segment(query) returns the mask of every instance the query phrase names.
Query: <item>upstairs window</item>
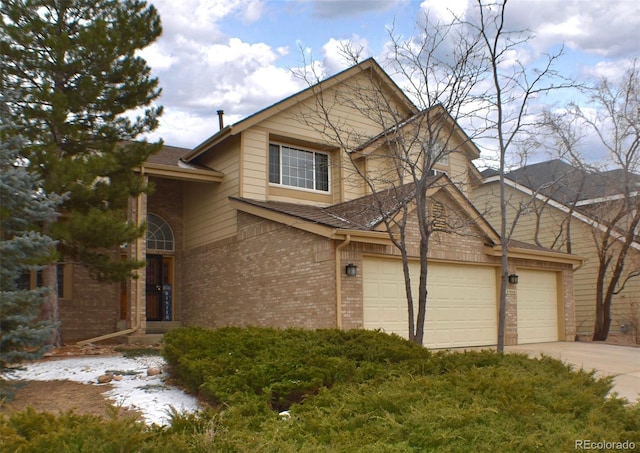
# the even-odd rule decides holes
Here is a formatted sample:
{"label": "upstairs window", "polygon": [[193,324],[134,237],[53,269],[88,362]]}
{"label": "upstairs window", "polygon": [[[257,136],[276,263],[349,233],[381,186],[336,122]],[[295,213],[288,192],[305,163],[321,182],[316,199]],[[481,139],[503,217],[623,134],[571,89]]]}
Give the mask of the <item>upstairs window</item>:
{"label": "upstairs window", "polygon": [[423,151],[427,154],[434,160],[433,164],[438,165],[447,166],[449,163],[449,152],[446,151],[444,145],[438,142],[434,143],[426,142],[422,144]]}
{"label": "upstairs window", "polygon": [[319,191],[329,192],[329,158],[328,154],[300,149],[278,144],[269,144],[269,182],[275,184]]}

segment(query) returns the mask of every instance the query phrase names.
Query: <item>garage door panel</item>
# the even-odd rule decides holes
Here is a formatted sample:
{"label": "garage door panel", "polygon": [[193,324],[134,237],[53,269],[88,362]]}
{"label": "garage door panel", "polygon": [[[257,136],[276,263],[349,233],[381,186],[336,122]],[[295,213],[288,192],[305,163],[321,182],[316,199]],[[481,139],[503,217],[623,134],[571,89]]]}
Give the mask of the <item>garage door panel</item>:
{"label": "garage door panel", "polygon": [[[425,346],[437,348],[488,345],[496,343],[497,331],[497,317],[495,279],[495,272],[493,268],[487,267],[433,263],[429,264],[427,314],[425,326]],[[404,285],[404,278],[401,261],[370,258],[363,261],[364,298],[364,327],[370,329],[380,328],[387,332],[393,332],[408,338],[406,299]],[[410,265],[414,298],[417,293],[419,266],[416,262]],[[396,314],[395,316],[381,317],[379,312],[381,306]]]}
{"label": "garage door panel", "polygon": [[535,270],[519,270],[519,281],[517,291],[518,306],[517,310],[518,328],[518,344],[558,341],[558,306],[557,277],[555,272]]}

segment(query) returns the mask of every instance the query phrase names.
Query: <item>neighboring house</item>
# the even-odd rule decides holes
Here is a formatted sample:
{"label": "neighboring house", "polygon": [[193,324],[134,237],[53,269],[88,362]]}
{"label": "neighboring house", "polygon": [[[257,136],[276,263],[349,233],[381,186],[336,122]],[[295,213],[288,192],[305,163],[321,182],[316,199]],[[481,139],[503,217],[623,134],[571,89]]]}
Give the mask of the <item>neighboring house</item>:
{"label": "neighboring house", "polygon": [[[628,181],[620,170],[597,172],[587,172],[561,160],[552,160],[526,166],[505,174],[506,197],[508,201],[510,224],[519,210],[520,215],[513,233],[513,238],[581,256],[586,258],[585,264],[574,271],[574,288],[576,308],[576,335],[592,337],[594,331],[598,261],[598,251],[603,248],[596,245],[596,240],[600,241],[608,227],[607,218],[618,213],[618,203],[625,192],[624,185],[626,181],[632,185],[630,193],[636,192],[640,177],[632,175]],[[628,280],[620,293],[614,296],[611,310],[612,320],[610,330],[611,334],[636,334],[632,330],[638,326],[640,295],[640,275]],[[497,229],[499,224],[499,178],[494,170],[483,171],[484,182],[472,191],[474,204]],[[626,267],[622,279],[631,273],[636,274],[640,273],[640,238],[636,237],[626,257]],[[613,248],[619,247],[623,232],[613,230]],[[618,222],[615,228],[620,229],[625,222]]]}
{"label": "neighboring house", "polygon": [[[380,200],[387,215],[396,215],[401,203],[410,203],[413,195],[411,184],[380,192],[375,202],[343,148],[323,137],[300,112],[312,112],[320,92],[324,99],[343,99],[330,112],[364,138],[357,161],[360,170],[382,172],[384,147],[375,139],[384,131],[347,102],[354,88],[372,84],[403,121],[398,125],[411,128],[411,119],[422,114],[373,59],[369,59],[221,130],[192,150],[166,147],[139,170],[156,187],[154,192],[131,203],[131,220],[149,222],[147,238],[122,249],[124,255],[147,259],[147,269],[126,284],[105,286],[91,281],[76,266],[72,296],[62,300],[63,334],[67,341],[134,333],[131,341],[141,340],[141,335],[180,324],[213,327],[232,325],[315,328],[377,328],[407,336],[407,309],[400,256],[385,230],[380,209],[371,208]],[[429,290],[425,345],[432,347],[496,345],[500,253],[499,236],[468,200],[469,189],[481,180],[472,160],[480,156],[476,147],[447,115],[457,141],[456,151],[438,163],[428,195],[435,212],[444,219],[462,220],[457,231],[433,233],[429,255]],[[519,274],[521,283],[509,285],[506,344],[575,339],[572,272],[582,261],[570,255],[522,243],[511,246],[510,272]],[[418,234],[414,215],[408,232],[409,256],[417,256]],[[417,275],[417,263],[412,261],[413,275]]]}

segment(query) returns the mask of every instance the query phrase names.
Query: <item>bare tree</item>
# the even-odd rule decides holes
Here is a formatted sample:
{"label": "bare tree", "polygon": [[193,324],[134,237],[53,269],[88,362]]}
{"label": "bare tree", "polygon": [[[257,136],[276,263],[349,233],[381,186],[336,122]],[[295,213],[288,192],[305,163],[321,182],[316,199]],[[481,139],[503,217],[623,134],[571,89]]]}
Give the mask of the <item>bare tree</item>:
{"label": "bare tree", "polygon": [[533,99],[548,92],[575,86],[573,82],[565,79],[554,68],[555,62],[564,54],[562,49],[556,53],[547,55],[541,67],[535,68],[526,67],[519,59],[513,57],[519,49],[534,37],[530,30],[509,30],[506,20],[507,1],[485,2],[477,0],[477,17],[460,21],[478,33],[491,78],[491,87],[480,93],[476,93],[476,100],[485,107],[486,134],[483,139],[493,141],[493,149],[497,151],[499,164],[499,180],[501,256],[501,280],[497,348],[500,353],[504,350],[506,305],[506,293],[508,281],[508,252],[513,226],[509,227],[507,197],[505,191],[505,175],[507,156],[523,137],[535,124],[530,119],[530,106]]}
{"label": "bare tree", "polygon": [[[473,220],[443,215],[443,206],[429,198],[443,184],[451,184],[451,180],[438,172],[439,163],[445,163],[451,154],[473,145],[470,138],[460,132],[457,122],[463,116],[471,117],[474,107],[469,94],[485,71],[478,41],[453,24],[432,23],[426,16],[420,30],[420,41],[399,39],[389,30],[390,46],[387,68],[394,76],[407,82],[405,88],[414,102],[407,102],[405,95],[397,96],[388,84],[380,83],[380,74],[368,65],[360,65],[363,77],[350,84],[347,80],[338,91],[323,90],[317,83],[320,77],[311,70],[302,75],[314,91],[314,107],[301,107],[297,119],[317,131],[330,143],[345,151],[357,180],[364,184],[374,200],[373,204],[392,242],[401,255],[404,273],[410,341],[423,344],[428,292],[427,288],[428,270],[427,259],[431,237],[437,231],[454,233]],[[409,262],[408,225],[416,221],[419,234],[418,257],[420,265],[416,312],[414,308],[414,297]],[[345,109],[364,119],[370,127],[359,129],[338,112]],[[362,51],[346,46],[341,50],[350,63],[357,64]],[[378,131],[377,135],[371,136],[370,130]]]}
{"label": "bare tree", "polygon": [[[597,254],[598,266],[596,280],[595,320],[593,341],[607,340],[611,322],[611,309],[614,296],[621,293],[630,280],[640,276],[640,263],[630,257],[629,252],[640,243],[637,236],[640,223],[640,192],[638,188],[640,181],[640,69],[636,60],[617,83],[604,77],[588,90],[590,105],[585,109],[574,103],[562,114],[546,113],[546,124],[560,140],[570,148],[575,165],[584,170],[584,184],[588,184],[594,201],[588,202],[579,197],[564,203],[570,207],[570,214],[578,210],[588,215],[592,222],[592,238]],[[574,130],[581,127],[591,132],[599,144],[607,153],[607,160],[612,163],[613,170],[591,165],[577,151],[583,140],[567,141],[566,137],[575,136]]]}

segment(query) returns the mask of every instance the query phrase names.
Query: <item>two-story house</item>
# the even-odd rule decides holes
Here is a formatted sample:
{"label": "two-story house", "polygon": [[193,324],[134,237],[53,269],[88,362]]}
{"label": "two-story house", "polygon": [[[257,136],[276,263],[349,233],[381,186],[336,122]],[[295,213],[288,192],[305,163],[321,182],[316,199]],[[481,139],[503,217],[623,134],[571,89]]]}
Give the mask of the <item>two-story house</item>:
{"label": "two-story house", "polygon": [[[585,264],[574,271],[574,289],[576,304],[576,335],[588,338],[593,337],[596,318],[596,307],[599,269],[605,261],[609,263],[607,270],[602,276],[603,295],[610,285],[624,243],[629,239],[629,246],[622,257],[624,264],[612,296],[610,334],[628,336],[632,341],[636,337],[640,315],[640,241],[637,235],[628,236],[630,222],[636,211],[632,206],[637,205],[639,176],[631,174],[626,175],[620,170],[590,172],[558,159],[523,166],[505,175],[505,188],[508,205],[508,221],[510,225],[517,218],[513,238],[586,257]],[[483,183],[472,192],[475,205],[486,213],[485,217],[495,226],[499,221],[499,183],[497,175],[489,171],[485,175]],[[632,211],[625,214],[626,209],[622,204],[626,198],[631,199]]]}
{"label": "two-story house", "polygon": [[[384,138],[416,126],[417,119],[424,116],[374,60],[369,59],[227,127],[221,123],[219,131],[192,150],[166,147],[139,170],[155,186],[154,193],[131,202],[130,216],[134,222],[148,221],[147,237],[122,249],[121,253],[148,260],[146,269],[126,284],[107,286],[89,282],[77,265],[72,296],[61,303],[65,339],[114,338],[128,333],[139,340],[141,335],[175,324],[207,326],[246,325],[313,328],[377,328],[407,336],[407,307],[400,253],[392,243],[383,217],[398,215],[400,206],[408,206],[407,249],[413,276],[417,276],[418,236],[413,186],[388,180],[377,188],[364,182],[363,175],[391,174],[384,154],[393,152]],[[437,212],[440,219],[460,219],[456,231],[435,231],[431,238],[425,346],[433,347],[479,346],[496,344],[501,241],[495,231],[468,200],[469,191],[481,178],[472,161],[480,156],[478,149],[447,113],[436,105],[433,109],[448,129],[452,150],[431,168],[434,183],[427,189],[429,212]],[[510,272],[513,278],[508,291],[506,344],[575,339],[572,272],[582,261],[571,255],[521,243],[511,244]],[[355,93],[366,89],[375,94],[391,112],[381,123],[359,106]],[[339,125],[352,144],[331,138],[328,125]]]}

